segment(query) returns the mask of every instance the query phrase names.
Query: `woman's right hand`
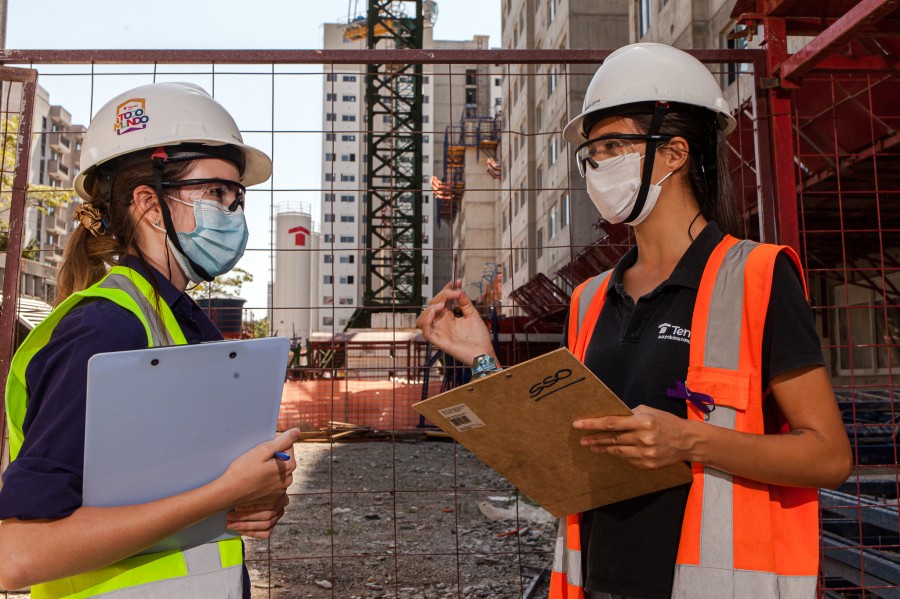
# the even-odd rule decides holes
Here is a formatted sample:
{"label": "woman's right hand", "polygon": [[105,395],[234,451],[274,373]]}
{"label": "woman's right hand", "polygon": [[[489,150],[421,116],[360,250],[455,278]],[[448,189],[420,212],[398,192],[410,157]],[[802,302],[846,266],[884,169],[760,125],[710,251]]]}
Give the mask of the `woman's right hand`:
{"label": "woman's right hand", "polygon": [[[426,340],[464,364],[471,366],[475,357],[484,354],[495,357],[488,329],[469,297],[461,289],[461,281],[455,281],[447,284],[429,303],[416,322],[416,326],[421,330]],[[463,314],[458,318],[453,312],[453,303]]]}
{"label": "woman's right hand", "polygon": [[[299,439],[299,429],[290,429],[272,440],[260,444],[246,452],[231,462],[225,473],[216,482],[223,487],[222,492],[223,500],[227,499],[227,508],[243,505],[274,503],[282,496],[293,481],[292,474],[296,467],[296,462],[293,450],[293,443]],[[275,452],[285,452],[291,457],[288,461],[282,461],[274,457]]]}

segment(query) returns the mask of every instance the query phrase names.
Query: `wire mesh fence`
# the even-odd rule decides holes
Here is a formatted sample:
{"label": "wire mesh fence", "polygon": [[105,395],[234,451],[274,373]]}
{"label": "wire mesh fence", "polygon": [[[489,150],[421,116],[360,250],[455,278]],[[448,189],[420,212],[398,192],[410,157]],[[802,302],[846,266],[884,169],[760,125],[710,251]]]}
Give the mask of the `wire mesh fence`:
{"label": "wire mesh fence", "polygon": [[[413,324],[419,310],[449,279],[459,279],[488,322],[501,363],[513,364],[560,346],[571,290],[586,278],[610,268],[635,243],[631,228],[600,221],[562,139],[562,127],[580,108],[586,85],[605,51],[446,51],[239,52],[36,53],[18,58],[36,65],[53,101],[64,103],[73,123],[85,123],[107,99],[128,88],[154,81],[191,81],[204,87],[234,115],[248,143],[267,151],[275,162],[272,179],[248,192],[247,214],[252,237],[240,266],[254,277],[238,294],[248,297],[245,304],[214,309],[242,314],[229,336],[281,335],[293,338],[278,428],[298,427],[304,433],[288,512],[270,540],[246,542],[253,597],[485,597],[544,596],[556,525],[501,478],[418,416],[411,404],[466,381],[468,371],[428,346]],[[792,98],[802,249],[826,356],[858,466],[841,491],[823,495],[823,595],[888,596],[898,588],[897,450],[898,288],[900,281],[896,167],[896,78],[813,76]],[[728,139],[732,173],[745,228],[750,238],[776,242],[773,207],[794,198],[775,198],[767,105],[759,81],[761,51],[697,51],[725,88],[739,127]],[[375,219],[385,233],[376,252],[384,265],[401,252],[412,253],[420,269],[418,301],[383,309],[391,285],[375,299],[365,292],[374,254],[365,232]],[[387,98],[390,78],[421,77],[421,127],[411,127],[387,110],[366,127],[367,77],[381,77],[377,93]],[[415,237],[396,225],[393,205],[368,200],[373,182],[390,196],[394,176],[403,171],[404,192],[421,204]],[[46,165],[81,148],[62,146],[61,136],[75,140],[81,129],[35,118],[34,141],[47,144]],[[368,169],[369,152],[417,144],[422,164],[410,171],[403,151],[379,170]],[[371,73],[366,66],[400,61],[421,63],[422,70]],[[52,253],[61,239],[44,240],[37,250]],[[362,313],[367,327],[348,328]],[[220,300],[209,286],[206,301]]]}

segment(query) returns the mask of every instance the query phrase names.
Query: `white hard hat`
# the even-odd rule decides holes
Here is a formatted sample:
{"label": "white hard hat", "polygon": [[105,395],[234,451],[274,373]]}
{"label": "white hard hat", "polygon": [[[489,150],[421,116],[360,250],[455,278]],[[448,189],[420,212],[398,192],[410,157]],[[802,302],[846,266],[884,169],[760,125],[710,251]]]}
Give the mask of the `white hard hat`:
{"label": "white hard hat", "polygon": [[167,147],[171,150],[181,144],[224,149],[229,146],[237,150],[234,155],[243,160],[241,183],[250,186],[266,181],[272,173],[272,162],[265,153],[245,144],[236,123],[229,113],[201,87],[191,83],[156,83],[135,88],[119,95],[108,102],[99,110],[89,125],[82,144],[80,171],[75,180],[74,187],[79,196],[86,200],[90,199],[87,189],[99,166],[111,160],[139,151]]}
{"label": "white hard hat", "polygon": [[650,43],[635,43],[618,49],[607,58],[595,74],[586,91],[582,112],[566,125],[563,134],[565,140],[576,145],[586,140],[586,133],[583,129],[583,120],[587,115],[601,111],[616,114],[616,108],[661,101],[705,108],[715,113],[718,125],[726,135],[735,129],[736,123],[720,87],[711,73],[700,61],[683,51],[664,44]]}

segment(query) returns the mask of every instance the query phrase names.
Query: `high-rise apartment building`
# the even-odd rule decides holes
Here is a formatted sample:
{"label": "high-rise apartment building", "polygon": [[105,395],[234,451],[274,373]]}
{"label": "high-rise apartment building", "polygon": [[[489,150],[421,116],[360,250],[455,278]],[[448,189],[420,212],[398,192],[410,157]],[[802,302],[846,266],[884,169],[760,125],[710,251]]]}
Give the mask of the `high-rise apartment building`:
{"label": "high-rise apartment building", "polygon": [[[364,250],[366,207],[366,146],[365,65],[337,65],[325,73],[324,79],[322,199],[321,248],[316,258],[319,262],[319,305],[323,307],[312,328],[323,332],[344,328],[357,307],[362,305],[365,286]],[[433,176],[442,177],[445,133],[451,125],[458,125],[465,115],[493,117],[498,104],[500,80],[491,75],[497,68],[483,65],[425,65],[423,69],[422,186],[422,249],[423,253],[422,294],[427,299],[450,279],[452,266],[452,235],[449,220],[441,222],[431,184]],[[324,24],[324,49],[363,49],[366,41],[345,37],[346,25]],[[433,41],[433,28],[426,22],[423,37],[423,48],[460,49],[487,49],[487,36],[476,36],[470,41]],[[375,123],[376,130],[387,130],[390,124],[388,115],[382,123]]]}
{"label": "high-rise apartment building", "polygon": [[[565,289],[564,280],[556,275],[582,248],[597,239],[600,233],[594,226],[599,217],[584,189],[584,184],[570,157],[572,148],[567,147],[560,134],[568,119],[580,112],[586,88],[596,67],[591,65],[513,65],[508,66],[503,78],[503,128],[507,133],[503,139],[500,214],[501,249],[498,257],[504,267],[503,298],[509,298],[511,292],[541,272]],[[537,3],[526,0],[502,0],[502,46],[509,49],[559,49],[616,48],[629,42],[629,4],[618,0],[549,0]]]}

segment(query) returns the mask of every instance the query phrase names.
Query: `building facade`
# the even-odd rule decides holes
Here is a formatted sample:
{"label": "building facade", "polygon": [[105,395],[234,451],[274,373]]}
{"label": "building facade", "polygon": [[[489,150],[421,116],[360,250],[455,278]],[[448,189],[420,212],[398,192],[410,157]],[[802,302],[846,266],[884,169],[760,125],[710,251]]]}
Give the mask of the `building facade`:
{"label": "building facade", "polygon": [[[566,283],[556,274],[584,247],[597,239],[601,233],[595,226],[599,216],[586,194],[583,181],[570,157],[572,148],[567,148],[562,138],[562,130],[568,119],[580,112],[585,92],[596,65],[509,65],[503,76],[503,129],[501,199],[499,203],[501,244],[498,259],[504,270],[502,291],[505,298],[541,272],[565,289]],[[526,0],[502,0],[502,47],[509,49],[560,49],[613,48],[629,43],[629,4],[615,0],[553,0],[537,3]],[[504,299],[507,311],[513,307]]]}

